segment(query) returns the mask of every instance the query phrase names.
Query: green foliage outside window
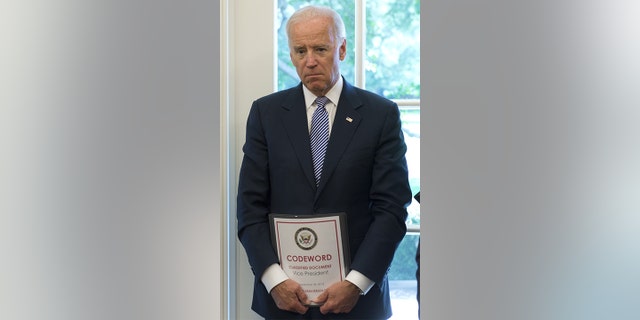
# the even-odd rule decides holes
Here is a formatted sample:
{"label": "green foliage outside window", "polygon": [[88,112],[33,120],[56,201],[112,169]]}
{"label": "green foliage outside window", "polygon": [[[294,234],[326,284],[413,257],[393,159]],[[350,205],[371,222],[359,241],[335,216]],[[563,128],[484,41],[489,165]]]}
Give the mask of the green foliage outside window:
{"label": "green foliage outside window", "polygon": [[414,280],[417,268],[416,257],[416,252],[420,235],[415,234],[404,236],[396,252],[388,274],[389,280]]}
{"label": "green foliage outside window", "polygon": [[419,99],[420,95],[419,62],[420,58],[419,43],[419,32],[420,0],[368,0],[366,4],[366,36],[365,69],[365,88],[391,99]]}

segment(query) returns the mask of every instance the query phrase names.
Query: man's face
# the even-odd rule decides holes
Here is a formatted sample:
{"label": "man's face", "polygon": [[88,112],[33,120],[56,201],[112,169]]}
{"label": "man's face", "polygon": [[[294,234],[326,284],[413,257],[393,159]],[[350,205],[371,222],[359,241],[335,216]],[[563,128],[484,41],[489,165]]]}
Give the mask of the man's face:
{"label": "man's face", "polygon": [[301,80],[306,87],[317,96],[324,96],[338,80],[340,75],[339,68],[339,62],[344,60],[346,51],[346,40],[341,39],[340,43],[335,39],[333,31],[331,27],[331,19],[326,17],[317,17],[310,20],[292,25],[289,41],[291,59]]}

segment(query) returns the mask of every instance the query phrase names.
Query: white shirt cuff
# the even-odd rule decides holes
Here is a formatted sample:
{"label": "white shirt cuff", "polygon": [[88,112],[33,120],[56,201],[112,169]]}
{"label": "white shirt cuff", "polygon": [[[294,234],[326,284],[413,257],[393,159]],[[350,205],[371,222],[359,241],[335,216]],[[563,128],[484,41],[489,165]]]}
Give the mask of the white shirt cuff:
{"label": "white shirt cuff", "polygon": [[265,286],[269,294],[273,288],[280,283],[288,279],[289,278],[282,269],[279,264],[273,264],[267,268],[261,277],[261,281]]}
{"label": "white shirt cuff", "polygon": [[351,270],[344,280],[346,280],[352,283],[358,287],[363,295],[367,293],[373,286],[375,283],[365,276],[359,272],[355,270]]}

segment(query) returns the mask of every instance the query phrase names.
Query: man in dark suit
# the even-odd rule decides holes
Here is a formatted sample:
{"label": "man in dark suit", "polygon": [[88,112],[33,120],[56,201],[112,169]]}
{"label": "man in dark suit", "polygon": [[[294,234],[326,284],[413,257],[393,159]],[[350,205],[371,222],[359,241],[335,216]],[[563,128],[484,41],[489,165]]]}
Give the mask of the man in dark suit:
{"label": "man in dark suit", "polygon": [[[310,6],[298,10],[290,19],[287,26],[291,59],[301,80],[298,86],[262,97],[254,102],[248,117],[244,154],[239,180],[237,204],[238,236],[245,249],[255,277],[252,309],[267,319],[388,319],[391,311],[387,273],[396,249],[406,232],[407,207],[411,199],[405,155],[406,149],[397,105],[391,101],[348,84],[340,75],[339,64],[346,55],[346,38],[344,25],[339,15],[329,8]],[[347,214],[348,235],[351,257],[351,268],[345,280],[331,285],[312,302],[322,305],[310,308],[311,302],[299,284],[286,276],[271,245],[268,213],[307,215],[342,212]],[[310,133],[313,129],[313,114],[319,108],[314,100],[318,97],[329,98],[324,107],[328,114],[330,135],[323,164],[314,170]],[[314,173],[320,176],[317,182]]]}

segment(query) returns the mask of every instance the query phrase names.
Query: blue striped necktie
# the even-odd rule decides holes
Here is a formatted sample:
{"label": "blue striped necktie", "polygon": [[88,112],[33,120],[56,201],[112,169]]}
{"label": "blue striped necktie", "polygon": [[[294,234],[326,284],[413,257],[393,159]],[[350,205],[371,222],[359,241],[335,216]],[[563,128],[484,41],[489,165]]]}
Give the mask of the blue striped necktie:
{"label": "blue striped necktie", "polygon": [[328,113],[324,106],[328,102],[328,98],[324,96],[316,98],[317,108],[312,117],[310,137],[311,152],[313,161],[314,173],[317,187],[319,183],[322,172],[322,168],[329,137],[329,126]]}

